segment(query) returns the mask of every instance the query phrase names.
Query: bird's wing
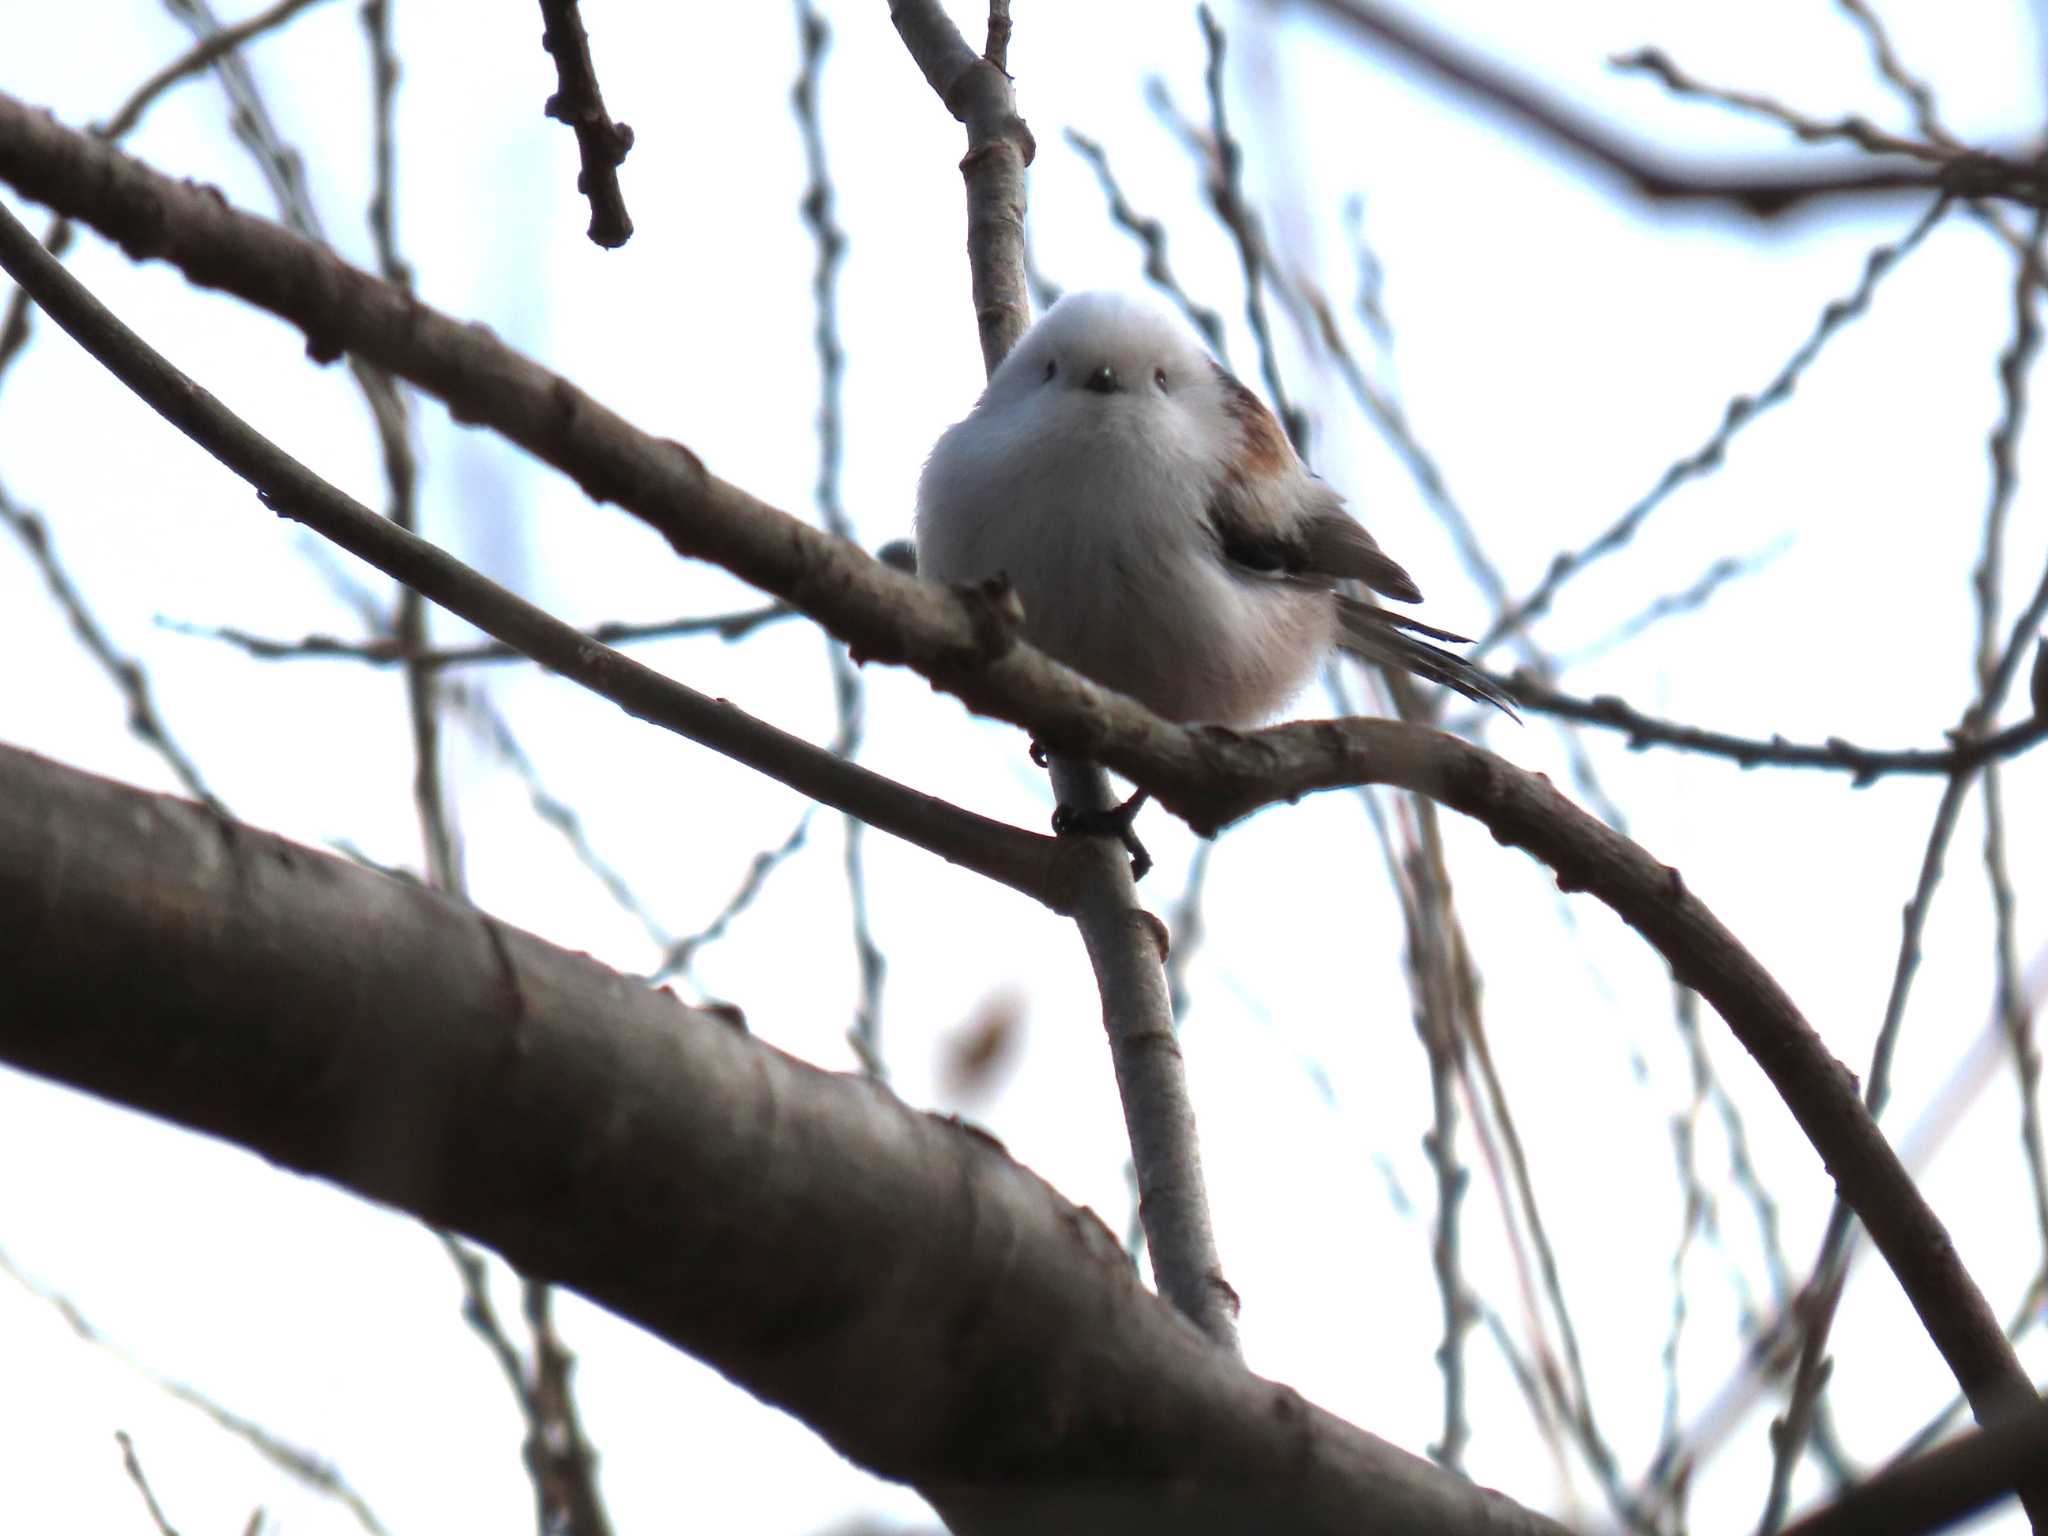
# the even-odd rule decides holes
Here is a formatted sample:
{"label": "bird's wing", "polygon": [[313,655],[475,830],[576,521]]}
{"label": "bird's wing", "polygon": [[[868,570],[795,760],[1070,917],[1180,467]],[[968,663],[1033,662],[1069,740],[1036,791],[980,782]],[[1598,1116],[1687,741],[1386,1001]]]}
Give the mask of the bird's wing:
{"label": "bird's wing", "polygon": [[1279,424],[1260,398],[1220,364],[1213,364],[1225,411],[1238,430],[1241,440],[1234,461],[1242,470],[1225,478],[1207,509],[1226,558],[1254,572],[1283,575],[1325,587],[1343,580],[1357,580],[1385,596],[1409,603],[1421,599],[1419,589],[1405,570],[1382,551],[1370,534],[1344,511],[1341,497],[1302,467]]}
{"label": "bird's wing", "polygon": [[1368,531],[1342,509],[1341,501],[1333,491],[1328,493],[1328,503],[1312,512],[1304,525],[1303,538],[1310,570],[1332,577],[1359,580],[1375,591],[1401,602],[1415,602],[1421,599],[1421,592],[1402,566],[1384,553]]}

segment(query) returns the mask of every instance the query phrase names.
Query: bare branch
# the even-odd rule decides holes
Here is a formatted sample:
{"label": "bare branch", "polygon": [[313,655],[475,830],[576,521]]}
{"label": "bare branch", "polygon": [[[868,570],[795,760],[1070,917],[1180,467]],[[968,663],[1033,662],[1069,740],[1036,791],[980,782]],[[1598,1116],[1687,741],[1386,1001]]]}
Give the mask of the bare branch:
{"label": "bare branch", "polygon": [[[34,936],[10,968],[10,1007],[0,1011],[0,1055],[24,1068],[256,1149],[286,1168],[330,1179],[495,1248],[523,1271],[567,1284],[807,1422],[844,1455],[923,1492],[961,1536],[1054,1531],[1089,1536],[1168,1526],[1188,1535],[1340,1536],[1364,1508],[1389,1536],[1565,1536],[1560,1527],[1359,1431],[1246,1370],[1145,1289],[1103,1225],[956,1120],[914,1112],[869,1080],[819,1071],[663,994],[438,895],[159,797],[0,748],[0,930]],[[224,1070],[257,1052],[265,1072]]]}
{"label": "bare branch", "polygon": [[116,1430],[116,1437],[121,1449],[124,1467],[129,1477],[140,1493],[151,1521],[161,1536],[179,1536],[178,1532],[165,1515],[148,1481],[135,1450],[132,1439],[125,1430]]}
{"label": "bare branch", "polygon": [[[406,706],[414,753],[413,795],[428,878],[437,888],[460,894],[463,878],[458,832],[442,769],[439,675],[417,659],[428,647],[428,604],[414,588],[400,586],[390,628],[404,662]],[[397,244],[395,116],[399,66],[391,34],[390,0],[366,0],[361,15],[370,51],[373,92],[373,189],[368,218],[382,278],[409,291],[413,275]],[[411,409],[405,394],[387,379],[373,381],[360,373],[378,421],[387,487],[387,516],[406,532],[419,533],[419,466],[411,445]]]}
{"label": "bare branch", "polygon": [[1473,649],[1475,657],[1546,613],[1563,583],[1593,563],[1629,544],[1648,517],[1680,486],[1718,467],[1733,436],[1759,415],[1789,398],[1802,374],[1844,325],[1865,313],[1881,279],[1922,242],[1947,212],[1949,201],[1945,195],[1934,201],[1900,240],[1874,250],[1866,257],[1863,274],[1852,293],[1825,306],[1815,328],[1758,395],[1734,397],[1726,406],[1721,423],[1697,450],[1667,467],[1655,486],[1581,550],[1559,554],[1531,594],[1503,613]]}
{"label": "bare branch", "polygon": [[[935,0],[890,0],[891,21],[933,92],[967,131],[968,150],[960,165],[967,193],[968,255],[985,371],[992,372],[1030,323],[1029,287],[1023,264],[1022,239],[1025,204],[1024,170],[1035,157],[1035,140],[1018,111],[1004,61],[976,54]],[[991,12],[990,47],[1007,46],[1007,6]]]}
{"label": "bare branch", "polygon": [[[1865,1112],[1851,1079],[1772,979],[1662,864],[1565,801],[1551,786],[1466,743],[1389,721],[1312,722],[1252,734],[1173,727],[1017,643],[991,643],[990,620],[959,595],[919,584],[715,479],[688,453],[646,436],[490,337],[444,319],[298,240],[153,173],[0,97],[0,177],[123,235],[134,254],[168,254],[195,274],[296,320],[326,349],[357,345],[449,399],[462,419],[487,422],[658,526],[678,548],[718,562],[813,614],[862,652],[911,665],[979,710],[1029,726],[1040,740],[1126,773],[1201,832],[1313,789],[1378,782],[1415,789],[1484,821],[1499,839],[1524,847],[1559,871],[1567,888],[1591,890],[1622,914],[1716,1007],[1769,1075],[1871,1232],[1980,1416],[2032,1395],[2008,1343],[1936,1219]],[[408,546],[408,575],[438,600],[473,607],[445,555]],[[515,628],[565,674],[578,665],[579,636],[558,637],[500,608],[499,629]],[[196,419],[195,388],[137,368],[132,379],[181,422]],[[806,759],[806,792],[846,809],[848,764],[824,772]],[[983,840],[962,831],[951,813],[940,822],[969,862],[998,863]],[[7,242],[9,270],[31,272],[42,251],[24,230]],[[1028,839],[1032,877],[1005,863],[1006,883],[1044,889],[1039,839]],[[762,759],[796,782],[782,754],[747,735],[739,760]],[[610,655],[589,672],[620,679],[630,663]],[[371,544],[356,522],[336,519],[352,548]],[[246,463],[287,474],[266,451],[249,450]],[[903,823],[903,808],[882,795],[877,810]],[[984,836],[998,843],[1028,835],[1001,828]],[[713,705],[703,728],[731,726]],[[133,340],[101,344],[119,358]]]}
{"label": "bare branch", "polygon": [[1956,775],[2027,752],[2048,737],[2048,716],[2037,716],[1990,735],[1959,739],[1946,748],[1871,749],[1831,737],[1821,744],[1797,743],[1776,735],[1767,739],[1742,737],[1646,715],[1615,695],[1601,695],[1588,699],[1559,691],[1525,670],[1495,680],[1516,703],[1534,713],[1552,715],[1625,733],[1633,751],[1659,745],[1731,760],[1745,769],[1764,765],[1846,772],[1859,789],[1889,775]]}
{"label": "bare branch", "polygon": [[1204,79],[1210,106],[1209,148],[1211,164],[1207,192],[1213,210],[1234,239],[1245,280],[1246,320],[1256,343],[1269,402],[1297,452],[1308,459],[1308,420],[1305,412],[1291,400],[1284,385],[1264,298],[1263,286],[1268,266],[1264,229],[1243,193],[1243,151],[1229,127],[1223,76],[1228,38],[1206,2],[1196,9],[1208,55]]}
{"label": "bare branch", "polygon": [[17,505],[0,489],[0,519],[18,536],[77,638],[125,698],[129,730],[165,762],[190,795],[223,815],[229,812],[207,784],[194,761],[172,735],[156,707],[154,694],[141,664],[117,648],[56,555],[47,527],[38,515]]}
{"label": "bare branch", "polygon": [[616,172],[634,144],[633,130],[623,122],[614,122],[605,109],[577,0],[540,0],[544,27],[542,45],[555,61],[559,86],[544,105],[546,115],[571,127],[576,136],[581,164],[576,188],[589,200],[591,212],[587,238],[602,248],[615,249],[629,241],[633,231]]}
{"label": "bare branch", "polygon": [[[852,542],[857,534],[840,498],[844,427],[842,403],[845,363],[838,318],[838,279],[847,239],[837,221],[819,95],[831,30],[809,0],[796,0],[802,62],[791,99],[802,137],[809,180],[800,208],[818,251],[812,285],[815,314],[814,343],[819,362],[820,396],[817,429],[819,459],[815,501],[826,530]],[[882,987],[886,966],[869,924],[862,823],[850,815],[842,819],[842,859],[860,987],[849,1038],[861,1060],[879,1075],[882,1071]],[[831,748],[842,756],[857,756],[864,737],[866,701],[863,682],[842,643],[825,637],[839,727]],[[1007,44],[1008,16],[991,10],[989,54],[998,63]]]}
{"label": "bare branch", "polygon": [[2035,1474],[2048,1456],[2048,1406],[2038,1404],[2001,1424],[1969,1433],[1919,1458],[1883,1472],[1787,1530],[1786,1536],[1918,1536],[1946,1528],[1985,1508]]}
{"label": "bare branch", "polygon": [[2039,203],[2047,193],[2039,173],[2023,161],[1977,151],[1936,166],[1835,163],[1816,169],[1803,164],[1759,165],[1731,174],[1671,162],[1660,150],[1633,142],[1581,113],[1533,83],[1370,0],[1308,0],[1311,5],[1447,85],[1531,129],[1536,136],[1605,171],[1650,202],[1722,202],[1762,220],[1816,199],[1939,192]]}
{"label": "bare branch", "polygon": [[[410,661],[426,667],[445,668],[505,662],[530,662],[532,657],[499,641],[426,651],[408,659],[395,639],[387,635],[364,640],[348,640],[317,634],[289,640],[260,636],[232,627],[202,625],[160,617],[157,623],[177,633],[224,642],[259,660],[344,659],[384,668]],[[758,628],[795,616],[787,604],[773,603],[727,614],[691,617],[645,623],[608,622],[580,632],[588,641],[607,646],[710,634],[729,642],[743,638]]]}
{"label": "bare branch", "polygon": [[[241,23],[210,33],[139,86],[108,121],[91,131],[111,142],[121,139],[138,125],[150,106],[174,86],[208,69],[227,53],[280,26],[322,0],[283,0]],[[19,288],[9,299],[4,317],[0,317],[0,377],[4,374],[29,337],[30,300]],[[42,242],[53,255],[62,256],[72,237],[71,223],[61,217],[53,221]]]}
{"label": "bare branch", "polygon": [[1617,71],[1641,73],[1654,77],[1675,95],[1714,102],[1745,114],[1777,123],[1805,143],[1844,142],[1871,155],[1899,157],[1947,167],[1971,153],[1953,146],[1910,139],[1881,130],[1863,118],[1853,115],[1830,121],[1811,118],[1770,97],[1711,85],[1688,75],[1659,49],[1647,48],[1616,56],[1610,62]]}
{"label": "bare branch", "polygon": [[624,877],[595,848],[574,808],[548,790],[537,767],[512,730],[509,722],[485,692],[458,684],[445,690],[445,702],[469,724],[488,749],[522,784],[535,817],[560,835],[577,859],[619,907],[637,921],[657,948],[666,948],[674,939]]}
{"label": "bare branch", "polygon": [[1164,224],[1156,218],[1141,213],[1130,204],[1111,167],[1103,145],[1071,128],[1065,131],[1066,142],[1090,165],[1104,194],[1112,222],[1135,238],[1145,252],[1145,278],[1175,301],[1185,317],[1195,326],[1219,358],[1228,361],[1226,338],[1220,315],[1188,294],[1172,270],[1167,252],[1168,240]]}
{"label": "bare branch", "polygon": [[262,499],[483,629],[639,716],[702,742],[811,796],[920,844],[1060,908],[1066,902],[1066,861],[1056,842],[968,813],[860,768],[600,646],[329,486],[258,434],[152,350],[103,307],[10,216],[0,208],[0,262],[61,324],[144,399],[257,487]]}
{"label": "bare branch", "polygon": [[[1139,1210],[1160,1291],[1224,1349],[1236,1351],[1238,1297],[1223,1275],[1210,1218],[1194,1117],[1164,969],[1164,929],[1140,904],[1119,842],[1090,836],[1073,840],[1077,877],[1073,913],[1094,972],[1139,1188]],[[968,198],[968,252],[985,364],[990,374],[1022,333],[1028,316],[1023,171],[1035,147],[1016,110],[1008,76],[986,59],[977,59],[936,0],[892,0],[891,20],[943,103],[967,125],[969,146],[961,167]],[[1107,817],[1118,803],[1097,760],[1043,737],[1056,802],[1066,812]],[[990,38],[1006,35],[1008,17],[991,13]]]}
{"label": "bare branch", "polygon": [[811,819],[811,808],[806,808],[782,840],[754,855],[738,885],[710,921],[694,931],[666,944],[662,957],[651,978],[657,981],[679,976],[695,983],[692,969],[698,952],[722,939],[734,921],[751,908],[760,895],[769,877],[806,845]]}

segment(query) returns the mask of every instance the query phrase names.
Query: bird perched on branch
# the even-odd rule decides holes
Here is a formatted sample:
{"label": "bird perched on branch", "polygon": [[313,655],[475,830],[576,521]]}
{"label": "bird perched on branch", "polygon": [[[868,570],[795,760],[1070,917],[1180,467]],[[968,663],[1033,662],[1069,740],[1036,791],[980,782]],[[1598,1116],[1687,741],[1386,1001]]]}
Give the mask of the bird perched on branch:
{"label": "bird perched on branch", "polygon": [[1064,296],[1023,337],[996,370],[973,410],[938,439],[921,476],[915,517],[918,573],[949,584],[1004,578],[1022,603],[1024,637],[1060,661],[1176,722],[1250,726],[1270,717],[1299,690],[1334,645],[1514,712],[1484,673],[1433,642],[1461,638],[1389,611],[1363,595],[1361,588],[1404,603],[1420,600],[1417,584],[1343,508],[1342,498],[1302,464],[1267,406],[1211,356],[1179,319],[1143,299],[1098,290]]}

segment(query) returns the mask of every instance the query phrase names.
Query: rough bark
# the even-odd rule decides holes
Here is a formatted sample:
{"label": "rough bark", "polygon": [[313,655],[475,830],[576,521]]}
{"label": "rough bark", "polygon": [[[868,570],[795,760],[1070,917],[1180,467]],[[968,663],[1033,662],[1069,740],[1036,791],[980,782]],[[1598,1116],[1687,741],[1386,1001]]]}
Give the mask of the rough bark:
{"label": "rough bark", "polygon": [[122,787],[16,750],[0,749],[0,929],[10,940],[0,983],[0,1055],[18,1066],[211,1134],[488,1243],[529,1274],[572,1287],[802,1418],[848,1457],[918,1487],[961,1532],[1130,1530],[1320,1532],[1557,1532],[1558,1526],[1357,1430],[1248,1372],[1142,1287],[1113,1236],[969,1126],[911,1110],[872,1081],[818,1070],[753,1039],[740,1028],[430,891],[230,822],[191,803]]}

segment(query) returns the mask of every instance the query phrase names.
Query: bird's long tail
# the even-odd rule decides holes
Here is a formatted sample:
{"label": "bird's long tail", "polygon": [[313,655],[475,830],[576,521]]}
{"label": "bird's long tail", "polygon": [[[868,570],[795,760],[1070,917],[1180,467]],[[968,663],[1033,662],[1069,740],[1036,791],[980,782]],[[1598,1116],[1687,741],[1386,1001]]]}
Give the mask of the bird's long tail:
{"label": "bird's long tail", "polygon": [[1491,704],[1520,721],[1512,701],[1488,675],[1462,657],[1429,642],[1466,643],[1466,638],[1443,631],[1367,602],[1339,594],[1339,645],[1367,660],[1400,668],[1446,686],[1477,702]]}

